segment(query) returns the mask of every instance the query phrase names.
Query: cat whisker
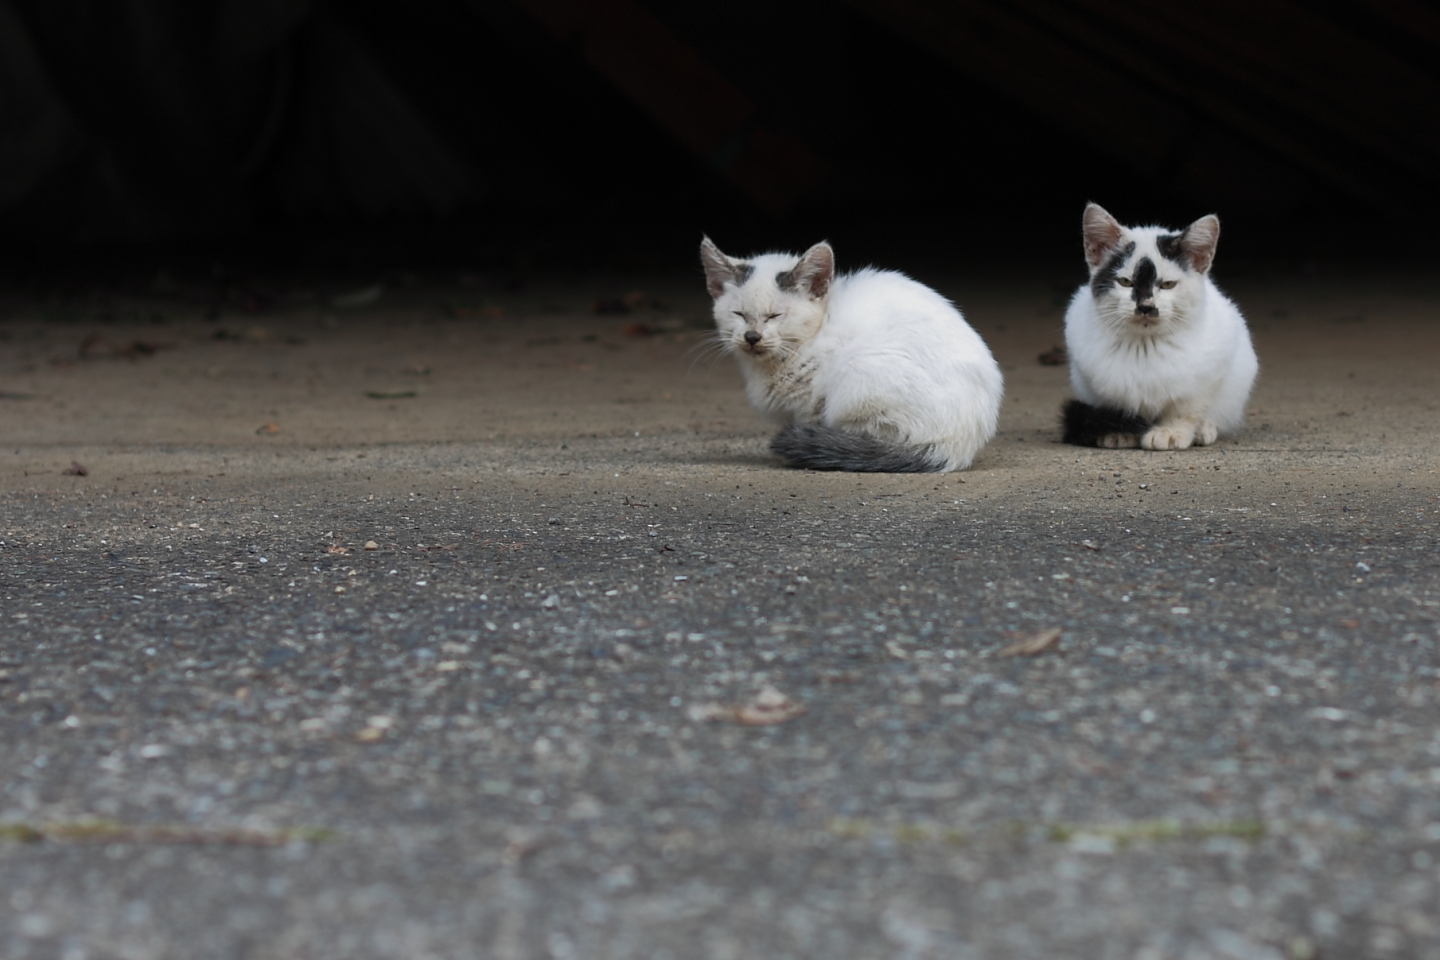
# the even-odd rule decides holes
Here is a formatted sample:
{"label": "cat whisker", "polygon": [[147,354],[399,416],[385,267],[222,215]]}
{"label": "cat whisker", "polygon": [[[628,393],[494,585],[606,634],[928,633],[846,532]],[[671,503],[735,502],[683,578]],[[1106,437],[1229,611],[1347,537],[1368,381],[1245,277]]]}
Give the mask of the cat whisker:
{"label": "cat whisker", "polygon": [[686,351],[685,355],[699,351],[707,351],[716,347],[726,347],[729,343],[723,336],[717,332],[710,332],[704,337]]}
{"label": "cat whisker", "polygon": [[733,349],[729,341],[717,333],[709,336],[688,350],[686,354],[695,354],[689,369],[693,371],[694,367],[704,361],[709,361],[709,368],[713,370],[714,366]]}

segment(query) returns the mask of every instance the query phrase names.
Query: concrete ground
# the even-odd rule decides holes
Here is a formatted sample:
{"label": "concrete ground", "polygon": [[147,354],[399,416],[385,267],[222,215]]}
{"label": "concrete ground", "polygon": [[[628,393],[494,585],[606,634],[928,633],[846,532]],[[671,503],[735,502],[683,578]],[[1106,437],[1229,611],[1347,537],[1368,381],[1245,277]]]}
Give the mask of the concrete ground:
{"label": "concrete ground", "polygon": [[[729,359],[707,356],[699,277],[565,277],[513,290],[478,279],[354,290],[289,290],[259,313],[238,298],[79,295],[9,300],[0,326],[0,955],[10,958],[969,958],[1071,957],[1152,960],[1440,958],[1440,643],[1435,358],[1440,355],[1440,281],[1225,272],[1221,278],[1251,318],[1263,371],[1244,435],[1211,448],[1167,453],[1074,449],[1055,442],[1065,369],[1036,362],[1059,338],[1069,275],[943,282],[993,347],[1008,377],[1002,432],[968,473],[937,476],[818,475],[778,468]],[[1028,658],[1002,649],[1059,628],[1059,641]],[[594,301],[630,293],[631,314],[595,313]]]}

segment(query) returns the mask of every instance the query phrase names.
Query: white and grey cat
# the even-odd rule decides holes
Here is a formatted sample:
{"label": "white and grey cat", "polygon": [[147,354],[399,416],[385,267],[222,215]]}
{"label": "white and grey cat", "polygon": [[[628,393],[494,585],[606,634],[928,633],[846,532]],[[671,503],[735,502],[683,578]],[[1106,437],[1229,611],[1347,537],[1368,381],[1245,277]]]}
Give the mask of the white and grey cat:
{"label": "white and grey cat", "polygon": [[1092,279],[1073,296],[1065,317],[1065,334],[1074,399],[1063,410],[1063,440],[1072,444],[1166,450],[1207,444],[1242,427],[1245,407],[1258,371],[1258,363],[1243,316],[1233,302],[1219,291],[1209,276],[1221,228],[1215,215],[1202,217],[1178,233],[1156,227],[1124,227],[1099,205],[1090,203],[1083,214],[1084,251]]}
{"label": "white and grey cat", "polygon": [[929,288],[897,272],[868,269],[836,275],[833,249],[824,241],[799,256],[773,252],[744,259],[729,258],[706,237],[699,248],[721,345],[737,356],[752,406],[783,425],[770,447],[792,467],[867,472],[939,472],[965,469],[995,432],[1003,390],[1002,375],[987,346],[950,302]]}

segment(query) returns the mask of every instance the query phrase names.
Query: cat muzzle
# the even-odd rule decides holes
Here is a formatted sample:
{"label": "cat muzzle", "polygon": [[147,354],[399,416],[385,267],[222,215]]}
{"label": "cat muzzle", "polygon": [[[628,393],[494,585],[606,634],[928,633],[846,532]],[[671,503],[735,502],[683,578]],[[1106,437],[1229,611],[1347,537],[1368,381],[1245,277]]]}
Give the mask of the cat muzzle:
{"label": "cat muzzle", "polygon": [[749,331],[744,334],[744,339],[747,345],[753,348],[759,343],[763,336],[758,331]]}
{"label": "cat muzzle", "polygon": [[1135,309],[1135,321],[1148,325],[1159,319],[1159,312],[1157,306],[1152,302],[1145,302],[1137,303]]}

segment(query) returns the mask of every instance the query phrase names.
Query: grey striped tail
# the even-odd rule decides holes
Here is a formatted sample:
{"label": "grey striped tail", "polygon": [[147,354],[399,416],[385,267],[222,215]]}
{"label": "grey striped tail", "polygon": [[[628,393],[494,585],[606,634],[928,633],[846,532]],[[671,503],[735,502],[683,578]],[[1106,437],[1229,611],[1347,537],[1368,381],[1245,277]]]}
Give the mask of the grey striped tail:
{"label": "grey striped tail", "polygon": [[937,472],[944,468],[945,460],[930,446],[911,446],[850,433],[827,427],[791,424],[782,428],[771,441],[771,450],[792,467],[825,471],[897,473]]}

